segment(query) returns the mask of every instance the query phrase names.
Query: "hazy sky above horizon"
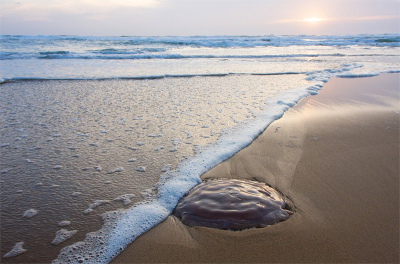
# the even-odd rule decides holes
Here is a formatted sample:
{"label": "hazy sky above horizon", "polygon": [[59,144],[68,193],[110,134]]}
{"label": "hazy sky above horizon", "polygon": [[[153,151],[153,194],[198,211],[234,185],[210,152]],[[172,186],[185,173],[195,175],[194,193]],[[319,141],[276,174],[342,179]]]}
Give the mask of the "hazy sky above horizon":
{"label": "hazy sky above horizon", "polygon": [[114,36],[127,35],[264,35],[272,34],[283,35],[312,34],[316,35],[331,34],[349,34],[400,33],[400,20],[399,16],[400,0],[0,0],[0,33],[16,35],[92,35]]}

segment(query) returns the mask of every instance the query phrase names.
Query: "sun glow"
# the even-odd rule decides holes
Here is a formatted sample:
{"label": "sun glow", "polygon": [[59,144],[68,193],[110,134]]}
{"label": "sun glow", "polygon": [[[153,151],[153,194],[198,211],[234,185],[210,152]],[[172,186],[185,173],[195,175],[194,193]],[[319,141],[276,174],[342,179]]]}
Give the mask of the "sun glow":
{"label": "sun glow", "polygon": [[319,22],[323,20],[323,19],[316,17],[310,17],[312,18],[305,19],[302,21],[313,23]]}

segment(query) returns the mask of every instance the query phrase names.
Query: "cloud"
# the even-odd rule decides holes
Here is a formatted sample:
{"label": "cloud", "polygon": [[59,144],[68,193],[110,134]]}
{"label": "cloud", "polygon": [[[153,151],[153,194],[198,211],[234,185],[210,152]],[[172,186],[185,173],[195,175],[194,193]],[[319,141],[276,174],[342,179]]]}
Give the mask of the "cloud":
{"label": "cloud", "polygon": [[[399,19],[399,17],[390,15],[383,15],[381,16],[373,16],[353,17],[346,17],[326,18],[318,18],[318,22],[332,21],[333,22],[340,22],[361,21],[382,20]],[[277,20],[268,22],[268,24],[277,24],[292,23],[305,22],[309,22],[310,18],[306,18],[302,19],[289,19]]]}
{"label": "cloud", "polygon": [[22,0],[16,1],[8,0],[4,0],[2,7],[1,17],[12,16],[16,16],[26,21],[36,21],[40,20],[44,21],[49,19],[55,13],[78,15],[76,14],[96,14],[96,17],[100,18],[107,12],[121,8],[154,8],[160,5],[162,1],[156,0],[78,0]]}
{"label": "cloud", "polygon": [[358,17],[350,17],[340,18],[337,20],[348,21],[359,21],[376,20],[384,20],[395,19],[399,19],[399,17],[395,16],[388,15],[384,16],[376,16]]}

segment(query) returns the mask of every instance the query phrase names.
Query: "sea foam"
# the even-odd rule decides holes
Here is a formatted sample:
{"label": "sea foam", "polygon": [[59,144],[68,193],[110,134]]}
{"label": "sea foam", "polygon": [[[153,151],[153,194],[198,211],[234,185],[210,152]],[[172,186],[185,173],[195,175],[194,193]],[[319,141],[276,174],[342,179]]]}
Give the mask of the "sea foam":
{"label": "sea foam", "polygon": [[[233,128],[223,130],[220,137],[215,143],[197,147],[196,155],[181,162],[175,170],[165,172],[160,178],[155,188],[155,192],[147,191],[147,198],[142,202],[137,203],[125,210],[120,210],[103,214],[104,223],[101,230],[88,234],[83,242],[79,242],[63,248],[58,257],[53,263],[78,263],[84,259],[89,263],[107,263],[120,253],[125,247],[143,233],[162,221],[171,214],[179,200],[192,188],[201,182],[200,176],[207,171],[221,162],[227,159],[251,143],[271,123],[282,116],[284,112],[297,103],[301,98],[318,92],[330,77],[361,67],[359,64],[350,64],[334,71],[330,70],[317,71],[307,74],[312,81],[311,85],[277,93],[277,95],[265,101],[265,111],[254,113],[255,118],[238,122]],[[172,151],[176,150],[180,140],[174,138]]]}
{"label": "sea foam", "polygon": [[77,230],[75,230],[69,231],[65,229],[60,229],[62,230],[57,231],[54,239],[51,244],[58,245],[62,243],[73,236],[75,233],[76,235]]}
{"label": "sea foam", "polygon": [[16,243],[12,250],[8,252],[8,253],[4,255],[4,258],[8,258],[17,256],[27,251],[27,250],[23,248],[23,246],[24,242],[20,242]]}

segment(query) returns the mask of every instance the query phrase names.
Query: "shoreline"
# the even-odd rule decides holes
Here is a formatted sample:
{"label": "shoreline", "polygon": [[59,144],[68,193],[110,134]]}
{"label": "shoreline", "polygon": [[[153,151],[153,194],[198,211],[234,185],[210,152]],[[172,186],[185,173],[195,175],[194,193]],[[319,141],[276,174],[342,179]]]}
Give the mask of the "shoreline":
{"label": "shoreline", "polygon": [[189,228],[172,216],[139,237],[111,262],[114,263],[195,262],[398,262],[399,245],[399,190],[399,121],[399,74],[383,74],[377,77],[351,79],[345,78],[332,78],[317,95],[304,98],[279,119],[275,121],[250,145],[203,175],[200,179],[213,178],[233,178],[257,180],[271,185],[292,200],[296,212],[286,221],[273,226],[236,232],[199,227]]}

